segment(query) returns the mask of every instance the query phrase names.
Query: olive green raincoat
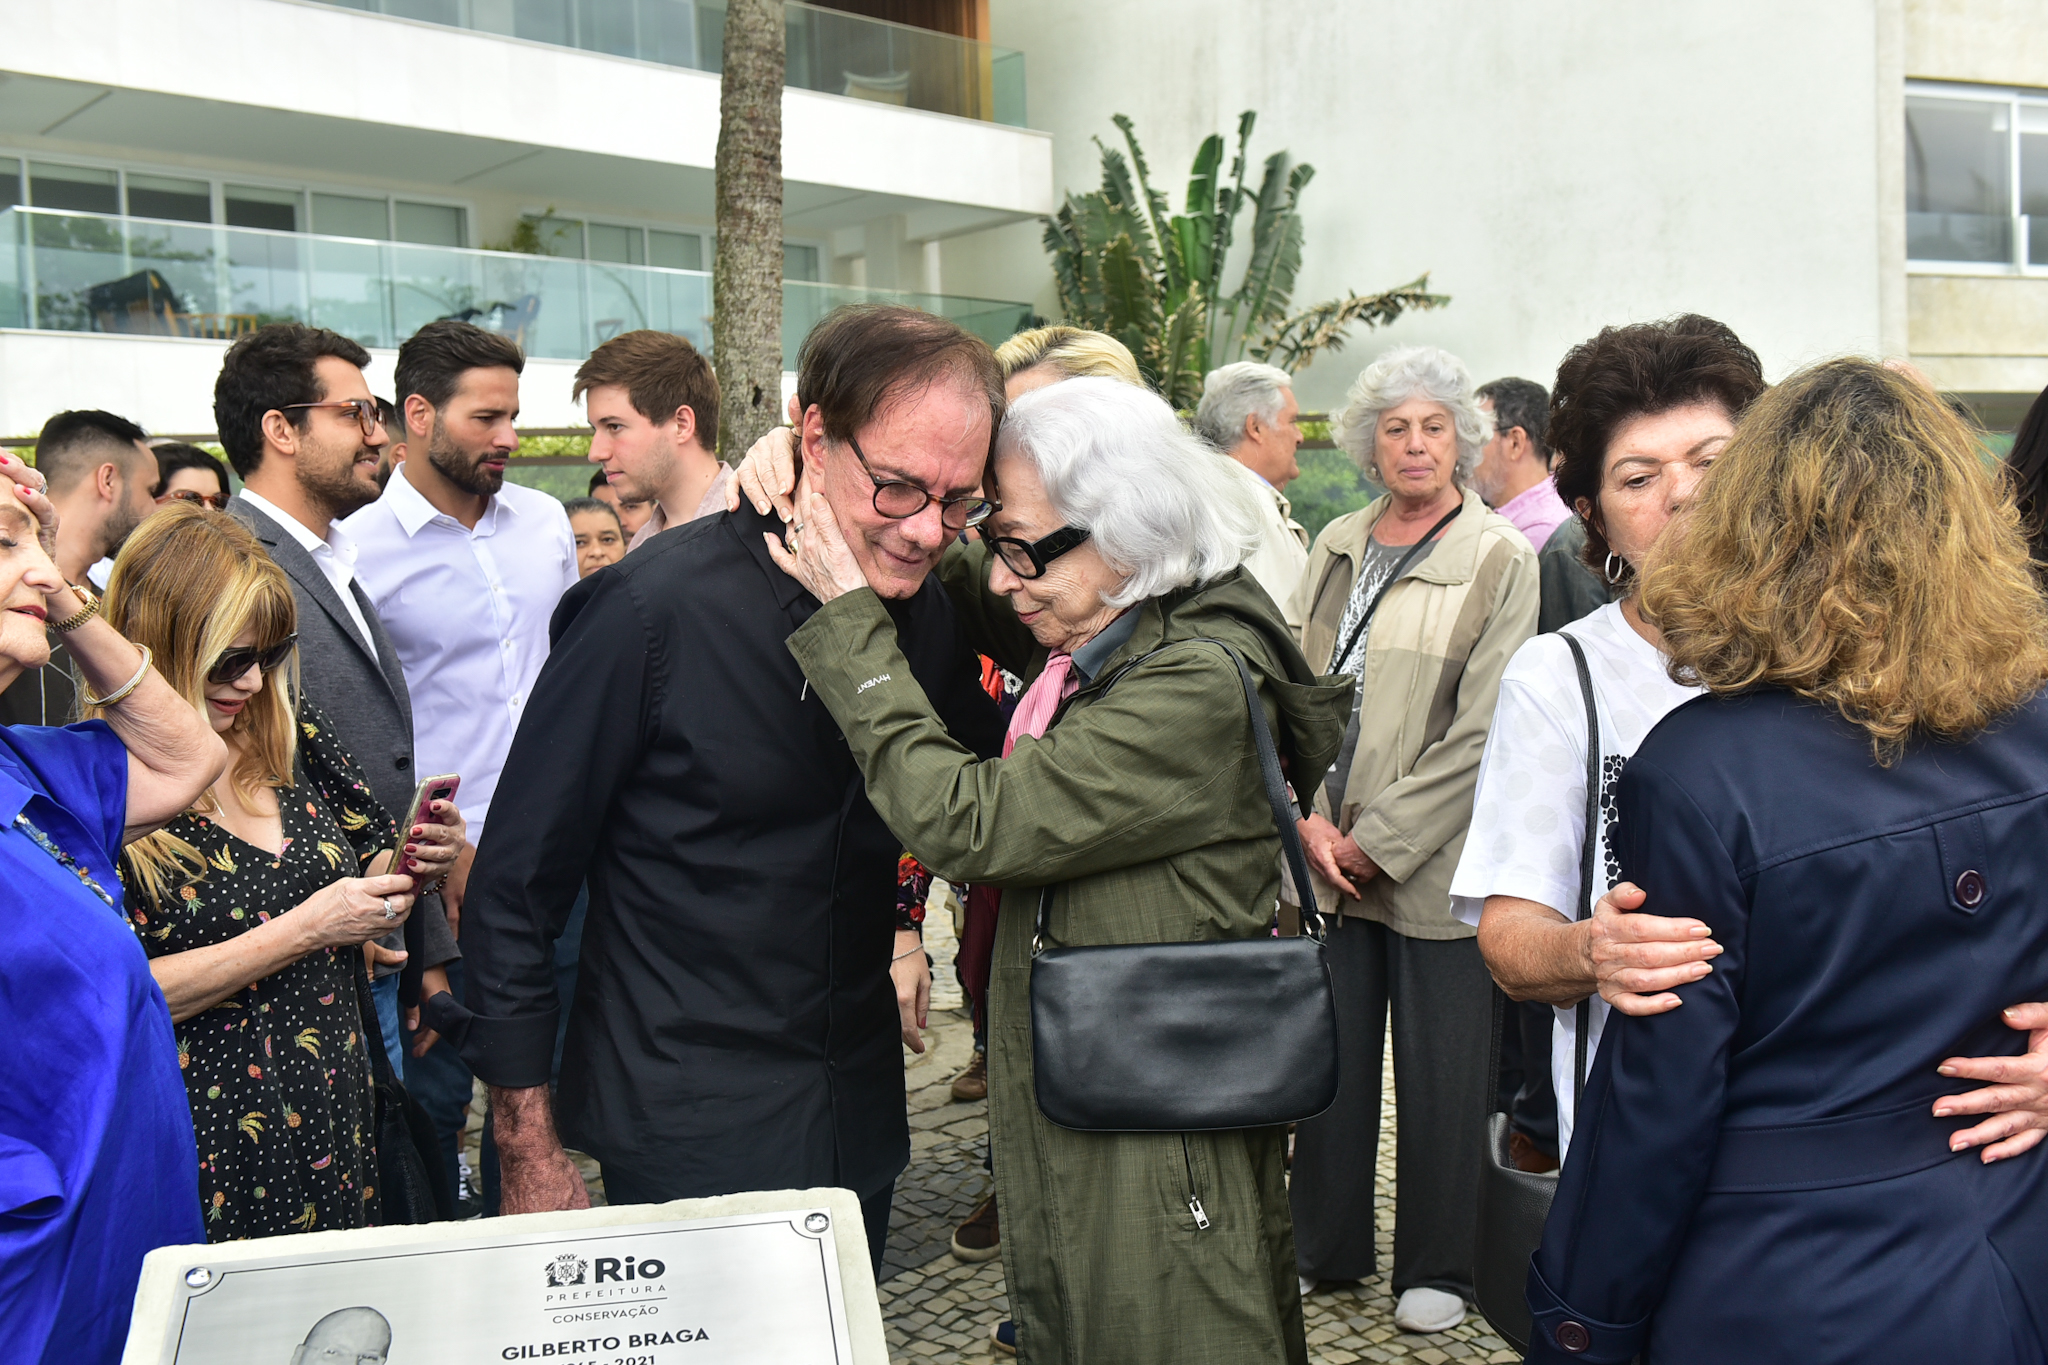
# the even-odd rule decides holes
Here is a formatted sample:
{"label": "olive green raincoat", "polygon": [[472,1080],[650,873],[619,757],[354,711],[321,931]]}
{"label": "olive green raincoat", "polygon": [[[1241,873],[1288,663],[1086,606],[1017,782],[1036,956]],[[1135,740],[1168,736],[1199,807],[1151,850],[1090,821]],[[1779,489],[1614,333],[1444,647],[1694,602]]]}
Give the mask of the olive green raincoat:
{"label": "olive green raincoat", "polygon": [[[912,853],[945,878],[1004,886],[990,991],[990,1116],[1006,1275],[1022,1360],[1036,1365],[1240,1365],[1307,1358],[1279,1128],[1176,1134],[1088,1134],[1055,1127],[1037,1109],[1033,1082],[1028,990],[1037,888],[1057,882],[1051,936],[1062,945],[1242,939],[1267,932],[1279,888],[1279,844],[1235,667],[1221,649],[1180,643],[1204,636],[1230,643],[1248,662],[1294,784],[1313,787],[1332,760],[1348,716],[1350,688],[1315,678],[1269,598],[1237,570],[1211,584],[1140,603],[1134,633],[1063,709],[1043,739],[1022,739],[1010,759],[982,761],[949,739],[902,661],[890,618],[871,591],[833,600],[792,636],[788,645],[843,730],[878,810]],[[1034,676],[1046,658],[1001,599],[987,594],[985,548],[952,550],[942,572],[977,646],[1015,673]],[[1198,1228],[1190,1199],[1199,1199],[1208,1224]]]}

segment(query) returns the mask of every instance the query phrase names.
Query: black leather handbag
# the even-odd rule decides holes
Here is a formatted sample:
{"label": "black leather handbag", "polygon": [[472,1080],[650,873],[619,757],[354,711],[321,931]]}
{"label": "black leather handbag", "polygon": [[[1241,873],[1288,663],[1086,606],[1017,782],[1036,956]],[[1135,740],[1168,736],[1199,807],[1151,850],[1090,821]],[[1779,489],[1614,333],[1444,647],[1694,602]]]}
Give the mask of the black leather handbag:
{"label": "black leather handbag", "polygon": [[[1064,1128],[1101,1132],[1186,1132],[1276,1125],[1314,1117],[1333,1103],[1338,1082],[1336,1020],[1332,984],[1324,956],[1322,918],[1305,892],[1304,935],[1193,943],[1047,947],[1055,886],[1040,892],[1030,984],[1036,1098],[1045,1118]],[[1285,789],[1279,757],[1250,672],[1238,652],[1219,641],[1205,640],[1228,652],[1239,672],[1258,750],[1262,779],[1296,886],[1311,887],[1308,865]]]}
{"label": "black leather handbag", "polygon": [[411,1225],[451,1219],[455,1216],[444,1182],[432,1179],[428,1156],[440,1150],[436,1133],[423,1107],[409,1095],[391,1067],[371,993],[369,975],[356,951],[356,976],[364,1034],[374,1082],[376,1163],[381,1196],[380,1225]]}
{"label": "black leather handbag", "polygon": [[[1509,1115],[1496,1107],[1506,996],[1495,986],[1493,998],[1486,1146],[1479,1194],[1474,1275],[1474,1303],[1496,1332],[1518,1351],[1527,1352],[1533,1323],[1525,1297],[1530,1261],[1539,1244],[1559,1179],[1557,1172],[1533,1173],[1515,1168],[1510,1153],[1511,1129]],[[1566,633],[1562,637],[1572,652],[1584,701],[1588,731],[1586,763],[1586,822],[1581,854],[1581,881],[1574,919],[1585,917],[1594,880],[1597,823],[1600,813],[1599,763],[1600,733],[1590,672],[1580,643]],[[1585,1082],[1590,1024],[1590,998],[1578,1003],[1574,1085],[1575,1108]]]}

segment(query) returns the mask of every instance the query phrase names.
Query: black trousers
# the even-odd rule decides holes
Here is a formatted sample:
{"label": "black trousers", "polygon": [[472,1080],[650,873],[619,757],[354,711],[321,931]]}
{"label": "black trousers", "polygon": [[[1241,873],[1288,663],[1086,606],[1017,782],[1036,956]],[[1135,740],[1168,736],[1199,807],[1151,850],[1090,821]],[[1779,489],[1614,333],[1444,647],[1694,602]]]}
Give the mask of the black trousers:
{"label": "black trousers", "polygon": [[1385,1031],[1391,1007],[1395,1074],[1398,1094],[1393,1292],[1425,1286],[1471,1298],[1478,1185],[1484,1152],[1484,1121],[1493,1080],[1488,1074],[1492,985],[1474,939],[1435,941],[1407,938],[1375,922],[1348,917],[1328,935],[1328,959],[1336,993],[1340,1054],[1339,1092],[1330,1111],[1297,1127],[1290,1194],[1300,1275],[1311,1279],[1358,1280],[1376,1274],[1375,1203]]}
{"label": "black trousers", "polygon": [[[607,1205],[663,1203],[677,1199],[699,1197],[701,1192],[682,1189],[659,1175],[630,1171],[609,1163],[601,1167]],[[882,1278],[882,1264],[893,1200],[894,1181],[879,1193],[861,1198],[861,1209],[874,1272],[878,1283]]]}

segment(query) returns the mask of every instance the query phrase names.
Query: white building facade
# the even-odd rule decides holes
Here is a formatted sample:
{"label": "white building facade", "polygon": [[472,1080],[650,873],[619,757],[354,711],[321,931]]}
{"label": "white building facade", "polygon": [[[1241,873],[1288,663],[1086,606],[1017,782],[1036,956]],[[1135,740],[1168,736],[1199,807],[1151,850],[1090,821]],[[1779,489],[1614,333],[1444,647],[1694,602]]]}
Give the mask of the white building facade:
{"label": "white building facade", "polygon": [[[1114,143],[1113,113],[1134,118],[1158,184],[1178,202],[1199,140],[1258,110],[1254,158],[1284,148],[1318,170],[1304,197],[1306,248],[1296,303],[1380,289],[1426,272],[1452,305],[1364,334],[1298,376],[1304,406],[1329,409],[1371,354],[1398,341],[1446,345],[1485,379],[1516,373],[1548,384],[1565,349],[1606,325],[1696,310],[1725,320],[1758,350],[1770,375],[1841,352],[1910,356],[1993,426],[2009,428],[2048,379],[2048,210],[2048,30],[2036,0],[1740,0],[1646,6],[1611,0],[1417,6],[1389,0],[1115,0],[835,0],[831,9],[792,3],[785,122],[786,351],[827,308],[852,298],[901,298],[948,313],[996,341],[1034,314],[1059,317],[1038,218],[1100,178],[1096,136]],[[370,344],[381,389],[397,342],[431,318],[464,315],[518,337],[533,359],[523,425],[570,426],[569,373],[608,334],[649,325],[708,342],[721,3],[709,0],[0,0],[0,435],[23,436],[64,406],[110,407],[160,432],[210,432],[210,384],[231,336],[283,316],[331,326]]]}
{"label": "white building facade", "polygon": [[[232,337],[286,317],[332,327],[372,347],[372,383],[387,389],[394,347],[425,321],[463,315],[518,337],[531,358],[522,424],[557,427],[581,421],[568,396],[574,366],[607,335],[647,325],[708,342],[721,5],[678,0],[67,0],[63,5],[3,0],[0,48],[0,435],[32,434],[53,410],[109,407],[159,432],[210,433],[212,378]],[[1050,137],[1022,125],[1020,58],[977,41],[792,3],[791,80],[784,97],[786,332],[790,351],[814,318],[849,298],[906,298],[1000,340],[1025,317],[1025,302],[948,294],[937,274],[939,240],[1043,214],[1053,205]]]}
{"label": "white building facade", "polygon": [[[1968,396],[1990,423],[2011,426],[2014,406],[2048,386],[2048,223],[2021,242],[2026,216],[2047,213],[2048,29],[2038,0],[1752,0],[1644,5],[1618,0],[1540,0],[1516,5],[1346,0],[1316,7],[1277,0],[993,0],[992,40],[1024,53],[1032,123],[1052,132],[1059,193],[1099,183],[1097,136],[1116,146],[1113,113],[1134,118],[1157,184],[1179,205],[1186,169],[1202,136],[1233,131],[1241,109],[1258,111],[1253,157],[1284,148],[1318,169],[1303,198],[1307,247],[1296,303],[1389,287],[1426,271],[1451,307],[1411,317],[1303,370],[1296,385],[1307,408],[1330,408],[1369,357],[1394,342],[1439,343],[1466,359],[1481,380],[1517,373],[1548,385],[1564,350],[1606,325],[1695,311],[1723,319],[1758,350],[1770,375],[1841,352],[1913,356],[1945,389]],[[1056,310],[1035,223],[947,240],[945,276]],[[1958,112],[1928,100],[1977,101]]]}

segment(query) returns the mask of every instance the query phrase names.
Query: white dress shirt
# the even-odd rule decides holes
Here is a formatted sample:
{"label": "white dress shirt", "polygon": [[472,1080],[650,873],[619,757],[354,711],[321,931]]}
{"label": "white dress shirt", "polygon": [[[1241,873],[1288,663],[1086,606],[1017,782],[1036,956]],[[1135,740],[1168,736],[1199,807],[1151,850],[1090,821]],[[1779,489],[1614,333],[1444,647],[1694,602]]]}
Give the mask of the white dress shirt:
{"label": "white dress shirt", "polygon": [[334,588],[371,657],[377,659],[375,640],[351,586],[356,577],[355,567],[358,557],[358,546],[340,522],[330,522],[327,538],[322,539],[296,519],[245,486],[241,491],[242,498],[274,521],[305,549]]}
{"label": "white dress shirt", "polygon": [[423,776],[454,772],[463,778],[458,801],[468,823],[470,841],[480,843],[497,782],[530,690],[549,653],[549,622],[562,593],[579,580],[573,535],[561,502],[544,493],[507,482],[490,500],[473,530],[435,508],[409,482],[401,463],[380,500],[353,514],[345,524],[359,548],[358,574],[399,654],[413,706],[417,772]]}

